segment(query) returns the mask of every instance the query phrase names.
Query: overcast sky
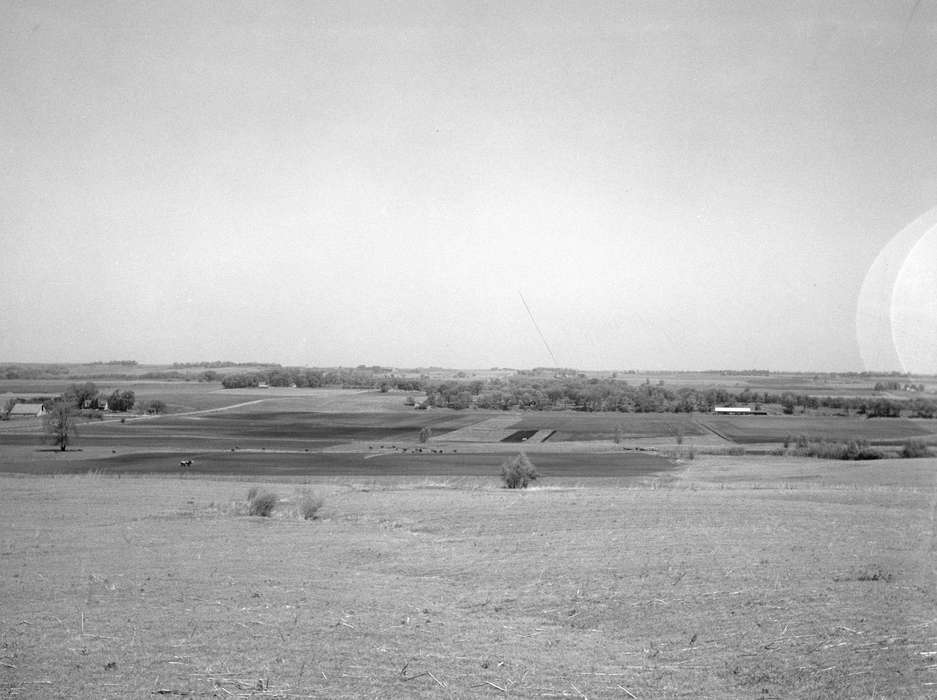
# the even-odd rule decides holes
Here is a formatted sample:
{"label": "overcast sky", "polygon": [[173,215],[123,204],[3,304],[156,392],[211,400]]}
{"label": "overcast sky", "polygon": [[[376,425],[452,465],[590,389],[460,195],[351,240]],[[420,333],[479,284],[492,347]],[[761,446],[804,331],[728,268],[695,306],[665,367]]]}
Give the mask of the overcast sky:
{"label": "overcast sky", "polygon": [[[122,359],[155,362],[231,359],[314,365],[568,366],[586,369],[756,368],[806,370],[900,369],[937,372],[937,310],[892,329],[891,286],[859,303],[863,282],[890,241],[937,204],[937,1],[811,2],[270,2],[0,2],[0,361],[72,361]],[[904,279],[902,300],[937,297],[933,228],[923,227],[879,286]],[[857,330],[857,309],[869,332],[907,345],[903,352],[878,355]]]}

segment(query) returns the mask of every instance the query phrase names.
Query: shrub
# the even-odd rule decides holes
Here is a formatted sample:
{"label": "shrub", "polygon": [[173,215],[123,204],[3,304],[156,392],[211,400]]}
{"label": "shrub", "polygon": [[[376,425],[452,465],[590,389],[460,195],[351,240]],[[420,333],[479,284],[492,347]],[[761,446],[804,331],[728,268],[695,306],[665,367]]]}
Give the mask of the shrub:
{"label": "shrub", "polygon": [[299,514],[306,520],[312,520],[317,519],[320,510],[324,502],[322,498],[310,491],[303,491],[300,495],[298,503]]}
{"label": "shrub", "polygon": [[164,401],[158,400],[150,400],[144,407],[145,413],[157,415],[160,414],[165,413],[167,407]]}
{"label": "shrub", "polygon": [[432,435],[432,430],[429,426],[425,426],[420,430],[419,437],[419,443],[425,443],[429,440]]}
{"label": "shrub", "polygon": [[880,459],[885,456],[881,451],[871,447],[870,443],[866,440],[832,441],[824,439],[813,439],[809,441],[802,436],[797,439],[797,448],[795,453],[800,456],[806,456],[827,459],[850,460],[869,460]]}
{"label": "shrub", "polygon": [[534,466],[524,452],[521,452],[513,458],[509,458],[502,464],[501,473],[501,477],[506,487],[512,489],[521,488],[525,488],[533,481],[539,478],[539,474]]}
{"label": "shrub", "polygon": [[256,486],[252,486],[247,493],[247,501],[249,502],[253,501],[260,491],[260,487]]}
{"label": "shrub", "polygon": [[279,499],[277,495],[273,491],[257,490],[253,497],[248,500],[248,509],[249,515],[254,515],[264,517],[269,517],[277,504]]}
{"label": "shrub", "polygon": [[673,433],[675,441],[677,445],[683,444],[684,438],[684,432],[682,426],[678,426],[673,429]]}
{"label": "shrub", "polygon": [[931,456],[931,454],[926,443],[921,440],[908,440],[903,445],[899,453],[902,458],[918,458]]}

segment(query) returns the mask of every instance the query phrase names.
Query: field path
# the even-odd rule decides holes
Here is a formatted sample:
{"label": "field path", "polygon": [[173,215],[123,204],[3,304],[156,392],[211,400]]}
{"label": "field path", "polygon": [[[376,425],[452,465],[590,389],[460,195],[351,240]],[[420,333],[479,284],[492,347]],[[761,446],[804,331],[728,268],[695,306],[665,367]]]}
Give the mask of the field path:
{"label": "field path", "polygon": [[121,420],[127,422],[145,420],[151,420],[168,417],[193,416],[230,410],[250,405],[262,403],[271,399],[258,399],[253,401],[242,402],[225,406],[174,413],[150,414],[146,414],[135,416],[116,416],[99,421],[88,420],[83,422],[94,424],[113,422]]}
{"label": "field path", "polygon": [[701,420],[692,420],[693,424],[697,425],[705,431],[710,433],[726,443],[735,444],[732,440],[722,433],[711,426],[707,423]]}

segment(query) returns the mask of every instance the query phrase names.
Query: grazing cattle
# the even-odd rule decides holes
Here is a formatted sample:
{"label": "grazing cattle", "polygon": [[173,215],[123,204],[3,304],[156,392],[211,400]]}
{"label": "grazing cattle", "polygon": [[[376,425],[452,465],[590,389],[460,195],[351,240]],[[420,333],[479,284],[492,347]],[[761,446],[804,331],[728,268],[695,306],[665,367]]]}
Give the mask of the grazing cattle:
{"label": "grazing cattle", "polygon": [[193,463],[191,459],[187,459],[185,460],[181,460],[179,464],[180,468],[184,471],[188,470],[192,465]]}

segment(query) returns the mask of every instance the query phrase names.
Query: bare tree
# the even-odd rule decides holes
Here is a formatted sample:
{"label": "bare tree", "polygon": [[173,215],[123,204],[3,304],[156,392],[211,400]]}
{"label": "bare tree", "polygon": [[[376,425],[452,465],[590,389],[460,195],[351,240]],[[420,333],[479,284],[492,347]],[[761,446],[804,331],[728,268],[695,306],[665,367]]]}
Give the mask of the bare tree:
{"label": "bare tree", "polygon": [[63,401],[56,401],[43,418],[43,428],[50,442],[54,445],[58,446],[61,451],[65,451],[78,435],[73,406]]}

